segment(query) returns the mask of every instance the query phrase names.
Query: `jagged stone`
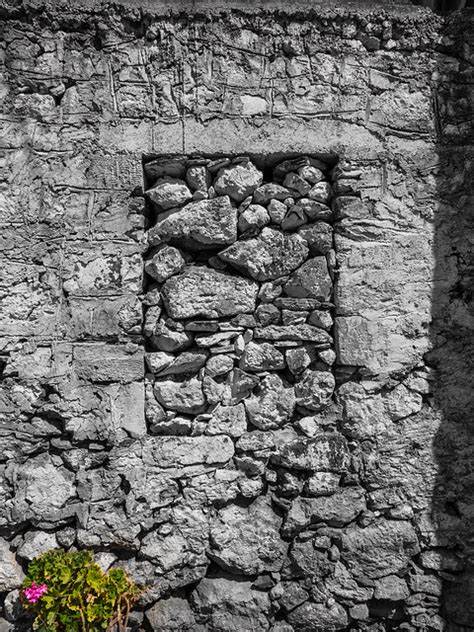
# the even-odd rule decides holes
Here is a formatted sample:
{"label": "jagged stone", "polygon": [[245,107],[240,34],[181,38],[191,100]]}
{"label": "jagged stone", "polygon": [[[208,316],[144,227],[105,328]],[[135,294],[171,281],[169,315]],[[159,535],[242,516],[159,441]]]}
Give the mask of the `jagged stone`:
{"label": "jagged stone", "polygon": [[313,411],[318,411],[324,408],[330,401],[335,388],[335,379],[332,373],[328,371],[314,371],[308,368],[302,375],[300,380],[295,385],[295,392],[297,405]]}
{"label": "jagged stone", "polygon": [[322,221],[326,222],[331,220],[333,215],[331,208],[327,205],[313,199],[305,198],[301,198],[296,204],[295,206],[304,213],[309,221]]}
{"label": "jagged stone", "polygon": [[193,342],[193,336],[188,332],[170,328],[166,321],[161,320],[157,324],[152,336],[150,338],[150,342],[153,348],[166,352],[173,352],[182,351],[190,347]]}
{"label": "jagged stone", "polygon": [[327,223],[322,221],[318,221],[313,224],[300,228],[297,234],[301,236],[307,243],[309,248],[309,253],[312,255],[326,255],[333,247],[333,228]]}
{"label": "jagged stone", "polygon": [[0,591],[1,593],[10,591],[19,587],[24,577],[24,575],[20,565],[16,562],[15,555],[10,549],[10,544],[2,538],[0,538]]}
{"label": "jagged stone", "polygon": [[276,374],[272,374],[265,377],[260,384],[259,391],[245,400],[245,405],[250,422],[259,429],[266,430],[279,427],[291,419],[295,406],[295,397],[293,387],[285,382]]}
{"label": "jagged stone", "polygon": [[330,575],[332,565],[326,553],[315,548],[315,543],[313,539],[301,540],[295,539],[291,545],[287,560],[282,572],[283,577],[288,578],[307,578],[316,577],[319,582],[324,581],[325,576]]}
{"label": "jagged stone", "polygon": [[247,422],[245,410],[243,403],[232,406],[219,406],[212,412],[212,416],[206,427],[206,434],[212,435],[219,434],[225,434],[235,438],[242,436],[247,431]]}
{"label": "jagged stone", "polygon": [[349,461],[349,452],[346,440],[340,434],[332,433],[321,433],[312,438],[305,438],[301,437],[291,442],[284,444],[272,458],[274,462],[292,469],[298,469],[314,471],[329,471],[338,473],[343,471],[347,468]]}
{"label": "jagged stone", "polygon": [[284,203],[280,201],[272,198],[268,204],[267,211],[272,223],[280,225],[284,218],[287,212],[288,208]]}
{"label": "jagged stone", "polygon": [[167,177],[159,179],[153,187],[146,192],[148,198],[161,210],[165,210],[183,205],[192,198],[192,194],[185,182],[177,178]]}
{"label": "jagged stone", "polygon": [[170,246],[165,246],[159,250],[149,259],[145,263],[145,271],[158,282],[163,282],[171,276],[181,271],[185,264],[185,262],[179,250]]}
{"label": "jagged stone", "polygon": [[289,296],[299,298],[313,298],[324,302],[330,300],[332,292],[332,282],[329,273],[327,263],[325,257],[314,257],[306,262],[293,273],[289,280],[284,286],[285,293]]}
{"label": "jagged stone", "polygon": [[308,165],[298,169],[298,175],[303,178],[308,182],[313,185],[319,182],[324,179],[324,175],[322,171],[316,167]]}
{"label": "jagged stone", "polygon": [[293,627],[295,632],[326,632],[345,629],[349,623],[349,619],[346,609],[341,605],[337,603],[328,606],[324,604],[311,602],[307,601],[289,613],[288,614],[288,620]]}
{"label": "jagged stone", "polygon": [[208,352],[191,350],[192,351],[183,351],[177,356],[173,356],[170,354],[160,354],[161,355],[171,356],[164,366],[156,366],[156,361],[154,364],[153,357],[159,354],[149,353],[146,354],[148,363],[152,371],[157,375],[163,377],[169,375],[177,375],[197,373],[206,363],[208,356]]}
{"label": "jagged stone", "polygon": [[341,488],[332,495],[313,498],[298,497],[293,502],[285,520],[285,533],[292,534],[305,529],[312,524],[319,523],[325,523],[330,526],[337,527],[342,527],[355,520],[366,507],[365,498],[363,490],[359,488],[348,487]]}
{"label": "jagged stone", "polygon": [[218,195],[227,195],[237,202],[241,202],[255,191],[261,185],[263,178],[263,174],[250,162],[225,167],[218,172],[217,177],[214,182],[214,189]]}
{"label": "jagged stone", "polygon": [[385,599],[391,601],[401,601],[407,599],[410,595],[409,589],[405,580],[395,575],[390,575],[376,581],[375,585],[374,598],[377,599]]}
{"label": "jagged stone", "polygon": [[207,360],[206,365],[206,374],[211,377],[215,377],[229,373],[233,369],[234,365],[234,361],[232,357],[225,355],[220,354],[212,356]]}
{"label": "jagged stone", "polygon": [[189,167],[186,172],[186,181],[189,187],[194,191],[205,191],[207,194],[207,190],[211,183],[211,177],[210,173],[207,168],[203,165],[195,165]]}
{"label": "jagged stone", "polygon": [[375,579],[406,569],[410,558],[419,552],[419,545],[416,531],[410,522],[399,520],[393,521],[382,519],[364,528],[354,525],[350,526],[342,535],[342,559],[353,574],[357,576]]}
{"label": "jagged stone", "polygon": [[283,201],[292,196],[292,193],[287,188],[277,184],[273,183],[265,183],[256,190],[253,195],[253,199],[254,203],[259,204],[267,204],[272,200]]}
{"label": "jagged stone", "polygon": [[160,214],[157,224],[148,232],[148,241],[151,246],[167,243],[171,243],[190,250],[197,250],[213,248],[233,244],[237,238],[237,210],[232,206],[228,197],[224,196],[209,200],[192,201],[182,208],[171,210]]}
{"label": "jagged stone", "polygon": [[305,485],[305,492],[310,496],[317,496],[330,495],[338,489],[340,481],[340,475],[329,472],[315,472],[307,481]]}
{"label": "jagged stone", "polygon": [[246,346],[240,361],[240,367],[247,371],[273,371],[282,370],[285,366],[285,360],[282,353],[269,343],[258,343],[250,341]]}
{"label": "jagged stone", "polygon": [[319,182],[313,186],[307,194],[307,197],[318,202],[322,204],[327,204],[329,200],[331,193],[331,187],[329,183],[325,182]]}
{"label": "jagged stone", "polygon": [[302,325],[282,326],[275,325],[264,327],[256,327],[254,334],[256,339],[279,341],[313,342],[318,345],[329,345],[332,341],[332,337],[325,331],[307,324],[300,324]]}
{"label": "jagged stone", "polygon": [[25,559],[29,561],[40,555],[48,550],[58,548],[58,544],[55,533],[38,531],[36,532],[30,532],[25,534],[24,539],[21,545],[17,550],[18,557]]}
{"label": "jagged stone", "polygon": [[269,628],[268,618],[270,611],[270,601],[267,593],[252,589],[252,583],[240,577],[232,579],[222,577],[204,578],[197,586],[191,595],[191,599],[195,609],[202,617],[206,617],[206,628],[215,632],[241,632],[245,631],[264,632]]}
{"label": "jagged stone", "polygon": [[285,175],[283,182],[283,186],[291,190],[292,192],[295,191],[297,192],[299,196],[303,196],[307,194],[310,190],[311,186],[306,180],[296,173],[290,172]]}
{"label": "jagged stone", "polygon": [[307,156],[302,156],[300,157],[288,159],[280,163],[274,167],[273,172],[273,178],[277,180],[282,180],[286,174],[293,171],[297,171],[302,168],[311,164],[311,159]]}
{"label": "jagged stone", "polygon": [[287,235],[273,228],[265,227],[258,237],[238,242],[221,252],[219,256],[222,260],[230,264],[237,269],[242,271],[257,280],[264,281],[284,276],[299,267],[307,257],[308,249],[305,241],[296,235]]}
{"label": "jagged stone", "polygon": [[270,217],[266,209],[262,205],[251,204],[245,210],[240,213],[238,221],[238,228],[241,233],[254,234],[270,222]]}
{"label": "jagged stone", "polygon": [[237,574],[252,575],[266,571],[279,571],[282,567],[288,546],[280,537],[279,531],[283,520],[275,512],[268,497],[260,497],[248,507],[229,506],[219,511],[218,516],[211,526],[211,546],[209,554],[223,569]]}
{"label": "jagged stone", "polygon": [[145,615],[148,622],[152,629],[156,631],[195,632],[199,630],[204,630],[203,626],[199,626],[196,621],[194,614],[190,607],[189,603],[185,598],[175,597],[172,597],[159,601],[147,611]]}
{"label": "jagged stone", "polygon": [[156,380],[154,388],[154,393],[159,403],[166,409],[172,410],[183,413],[196,414],[204,411],[206,406],[206,399],[203,390],[201,381],[196,378],[192,378],[184,381],[162,380]]}
{"label": "jagged stone", "polygon": [[163,287],[163,298],[167,311],[171,317],[179,319],[199,317],[216,318],[254,311],[258,288],[254,282],[225,273],[201,267],[189,267],[181,274],[167,280]]}

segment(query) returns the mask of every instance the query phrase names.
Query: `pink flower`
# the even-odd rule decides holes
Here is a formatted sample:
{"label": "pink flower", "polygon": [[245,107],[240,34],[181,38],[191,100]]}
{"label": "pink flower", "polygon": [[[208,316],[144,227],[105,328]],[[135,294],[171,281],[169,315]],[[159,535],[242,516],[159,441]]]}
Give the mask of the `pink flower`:
{"label": "pink flower", "polygon": [[31,587],[23,589],[23,593],[25,597],[30,604],[35,604],[47,590],[47,584],[38,585],[36,582],[32,582]]}

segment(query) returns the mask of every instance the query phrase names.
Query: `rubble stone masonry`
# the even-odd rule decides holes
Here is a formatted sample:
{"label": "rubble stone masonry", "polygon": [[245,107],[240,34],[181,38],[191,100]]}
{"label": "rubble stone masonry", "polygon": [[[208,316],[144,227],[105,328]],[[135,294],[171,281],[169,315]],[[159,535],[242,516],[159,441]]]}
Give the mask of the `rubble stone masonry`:
{"label": "rubble stone masonry", "polygon": [[430,632],[474,630],[474,363],[473,66],[474,15],[468,10],[447,17],[401,2],[200,2],[50,2],[46,0],[3,0],[1,51],[0,209],[2,258],[0,288],[0,632],[31,630],[18,607],[18,588],[29,560],[52,547],[92,548],[104,569],[118,564],[147,589],[131,619],[131,629],[164,632]]}

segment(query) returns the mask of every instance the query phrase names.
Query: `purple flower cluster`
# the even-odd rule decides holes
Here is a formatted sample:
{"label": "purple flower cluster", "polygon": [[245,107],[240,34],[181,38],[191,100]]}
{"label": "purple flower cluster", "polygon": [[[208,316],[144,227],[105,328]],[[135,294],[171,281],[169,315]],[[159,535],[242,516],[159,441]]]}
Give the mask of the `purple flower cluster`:
{"label": "purple flower cluster", "polygon": [[23,593],[25,597],[30,604],[35,604],[47,590],[47,584],[38,585],[36,582],[32,582],[31,587],[23,589]]}

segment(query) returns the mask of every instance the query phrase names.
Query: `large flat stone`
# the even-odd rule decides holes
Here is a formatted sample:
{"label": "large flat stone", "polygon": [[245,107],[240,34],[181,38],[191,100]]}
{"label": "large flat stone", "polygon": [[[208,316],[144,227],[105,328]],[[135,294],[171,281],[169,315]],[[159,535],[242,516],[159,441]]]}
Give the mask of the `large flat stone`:
{"label": "large flat stone", "polygon": [[272,228],[264,228],[259,236],[245,241],[239,241],[220,253],[219,257],[237,269],[260,281],[265,281],[287,275],[297,269],[305,260],[308,254],[308,247],[305,240],[295,234],[286,234]]}
{"label": "large flat stone", "polygon": [[211,269],[202,267],[189,267],[185,272],[169,279],[163,286],[163,298],[168,314],[173,318],[179,319],[197,317],[216,318],[251,312],[255,309],[258,288],[257,284],[249,280]]}
{"label": "large flat stone", "polygon": [[224,569],[233,573],[248,575],[252,575],[265,571],[279,571],[282,567],[288,546],[280,537],[279,531],[283,520],[275,513],[268,498],[260,497],[247,508],[235,506],[226,507],[220,512],[211,527],[211,548],[209,554]]}
{"label": "large flat stone", "polygon": [[222,246],[233,244],[237,238],[237,210],[231,204],[228,196],[222,196],[210,200],[206,199],[195,202],[191,202],[179,209],[173,209],[160,215],[156,224],[149,232],[148,239],[151,246],[163,243],[171,243],[186,249],[197,250]]}

